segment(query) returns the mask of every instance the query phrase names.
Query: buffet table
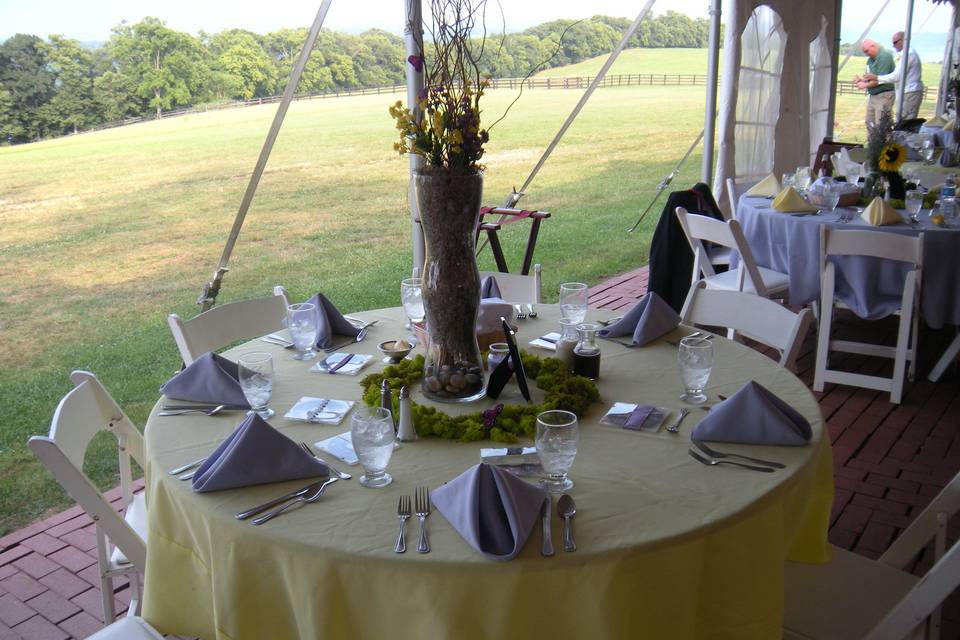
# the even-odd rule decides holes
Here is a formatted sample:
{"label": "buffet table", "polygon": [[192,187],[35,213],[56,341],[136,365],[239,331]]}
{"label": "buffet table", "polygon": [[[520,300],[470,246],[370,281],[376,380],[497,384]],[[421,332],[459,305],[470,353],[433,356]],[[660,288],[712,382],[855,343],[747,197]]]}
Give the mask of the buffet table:
{"label": "buffet table", "polygon": [[[924,232],[924,266],[922,276],[921,313],[927,325],[935,329],[960,323],[960,236],[960,229],[940,227],[931,223],[925,209],[918,224],[905,223],[878,227],[872,226],[847,209],[847,214],[856,216],[848,223],[839,222],[840,211],[818,215],[792,215],[772,210],[769,199],[744,196],[739,199],[736,215],[758,265],[785,273],[789,276],[789,301],[791,305],[801,306],[817,300],[820,294],[820,226],[914,235]],[[836,259],[838,266],[837,296],[860,317],[872,319],[886,316],[899,305],[907,265],[896,261],[852,256]]]}
{"label": "buffet table", "polygon": [[[518,557],[510,562],[493,562],[474,551],[436,510],[427,520],[433,552],[415,552],[416,518],[407,524],[408,553],[395,555],[398,496],[412,494],[416,486],[438,487],[479,461],[480,444],[421,439],[397,449],[388,469],[395,482],[382,490],[365,489],[356,482],[362,469],[338,464],[355,478],[334,483],[322,499],[258,527],[234,519],[234,513],[305,484],[305,480],[199,494],[166,471],[210,453],[242,420],[243,413],[171,417],[149,416],[145,433],[149,524],[144,616],[162,632],[210,639],[363,638],[757,638],[779,637],[783,616],[783,561],[824,562],[829,552],[826,537],[833,490],[830,447],[817,402],[796,376],[743,345],[716,337],[716,363],[707,390],[711,404],[754,378],[798,410],[813,426],[813,440],[802,448],[726,445],[723,449],[780,461],[788,468],[765,474],[730,466],[705,467],[688,455],[690,430],[707,412],[695,407],[678,434],[634,432],[598,423],[613,401],[640,402],[681,409],[675,340],[686,333],[682,327],[646,348],[631,348],[602,340],[601,399],[581,421],[581,442],[570,476],[575,481],[577,552],[541,557],[539,525]],[[273,352],[277,373],[271,405],[277,412],[270,424],[295,440],[317,441],[349,430],[349,416],[339,427],[294,422],[281,417],[302,395],[359,400],[359,377],[314,373],[281,347],[257,341],[226,352],[227,358],[252,349]],[[403,335],[400,308],[356,314],[367,321],[378,320],[366,340],[348,350],[374,354],[376,343]],[[518,321],[520,345],[557,327],[559,308],[543,304],[538,318]],[[493,404],[483,400],[466,407],[442,405],[447,413],[476,411]],[[521,402],[515,383],[510,383],[500,401]],[[553,513],[554,541],[558,540],[563,526]],[[378,354],[363,373],[382,368]],[[591,310],[590,319],[602,319],[611,313]]]}

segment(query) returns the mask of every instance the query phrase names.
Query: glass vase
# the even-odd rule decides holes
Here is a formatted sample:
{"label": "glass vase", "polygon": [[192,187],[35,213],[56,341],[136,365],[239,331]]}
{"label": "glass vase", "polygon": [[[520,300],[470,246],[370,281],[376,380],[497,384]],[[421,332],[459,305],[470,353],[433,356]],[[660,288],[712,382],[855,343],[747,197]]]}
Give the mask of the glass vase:
{"label": "glass vase", "polygon": [[422,391],[427,398],[442,402],[468,402],[484,397],[485,387],[481,356],[475,331],[480,299],[480,278],[475,256],[475,235],[482,195],[482,174],[455,174],[438,167],[428,166],[413,175],[414,189],[425,239],[425,257],[422,278],[422,292],[428,332]]}
{"label": "glass vase", "polygon": [[863,196],[869,203],[876,197],[885,198],[887,187],[885,175],[878,171],[872,171],[864,178],[863,189]]}

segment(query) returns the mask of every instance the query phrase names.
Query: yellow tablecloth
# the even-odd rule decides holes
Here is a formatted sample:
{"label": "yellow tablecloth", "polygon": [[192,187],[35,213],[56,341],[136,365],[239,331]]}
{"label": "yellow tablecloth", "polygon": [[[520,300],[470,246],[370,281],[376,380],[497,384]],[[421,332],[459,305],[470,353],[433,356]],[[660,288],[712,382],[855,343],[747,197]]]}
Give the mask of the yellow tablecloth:
{"label": "yellow tablecloth", "polygon": [[[197,495],[165,471],[209,453],[242,420],[241,414],[166,418],[150,415],[146,429],[149,529],[144,616],[165,633],[224,639],[347,638],[453,638],[542,637],[565,638],[776,638],[782,623],[783,560],[822,562],[827,556],[826,536],[833,489],[830,449],[817,403],[798,378],[749,348],[717,337],[715,366],[707,392],[729,395],[754,378],[795,407],[813,424],[813,442],[807,447],[723,447],[785,462],[789,468],[768,475],[728,466],[704,467],[687,454],[690,430],[707,413],[697,407],[683,423],[680,435],[636,433],[597,423],[613,401],[640,402],[680,409],[676,348],[665,340],[634,350],[603,340],[600,388],[602,399],[582,421],[580,449],[571,473],[578,510],[574,523],[579,550],[541,558],[537,530],[517,558],[505,564],[486,560],[466,544],[438,512],[428,519],[433,552],[416,554],[414,525],[406,534],[414,546],[404,555],[394,554],[397,498],[419,486],[438,487],[478,461],[481,445],[422,439],[396,450],[389,468],[395,483],[382,490],[364,489],[355,479],[334,484],[322,500],[259,527],[235,520],[232,514],[301,485],[301,481]],[[313,442],[349,430],[348,420],[339,426],[303,425],[280,418],[301,395],[359,400],[359,377],[311,373],[282,349],[259,341],[234,350],[272,350],[277,367],[271,423],[294,439]],[[374,353],[376,342],[402,336],[399,308],[358,314],[379,321],[356,351]],[[521,344],[557,327],[558,309],[544,304],[539,318],[519,322]],[[446,411],[477,411],[486,403],[462,408],[445,404]],[[517,402],[520,394],[510,387],[501,400]],[[562,524],[554,517],[554,537],[559,540]],[[381,368],[378,358],[365,372]],[[683,329],[666,337],[675,341]]]}

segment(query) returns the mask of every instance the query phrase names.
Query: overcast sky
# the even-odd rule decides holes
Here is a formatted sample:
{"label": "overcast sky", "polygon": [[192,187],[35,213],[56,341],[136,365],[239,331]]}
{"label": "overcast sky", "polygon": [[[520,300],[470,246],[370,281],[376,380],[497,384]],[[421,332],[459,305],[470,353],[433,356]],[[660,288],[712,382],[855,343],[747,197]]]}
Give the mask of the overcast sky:
{"label": "overcast sky", "polygon": [[[288,0],[276,2],[248,2],[233,0],[168,0],[161,2],[142,0],[0,0],[0,40],[16,33],[27,33],[45,37],[51,34],[60,34],[83,41],[103,41],[109,38],[111,28],[125,20],[133,24],[146,16],[157,16],[172,28],[195,34],[201,30],[213,33],[229,28],[242,28],[263,34],[283,27],[310,26],[321,0]],[[635,18],[646,2],[640,0],[500,0],[509,32],[557,18],[583,18],[598,14]],[[401,33],[404,10],[404,0],[333,0],[325,25],[333,29],[356,32],[375,27],[397,33]],[[845,41],[855,40],[879,7],[879,0],[844,0],[843,5],[843,35]],[[948,3],[935,9],[935,5],[927,0],[917,0],[915,15],[915,30],[925,21],[924,32],[946,32],[950,15]],[[871,33],[885,44],[892,32],[903,28],[907,1],[893,0]],[[698,17],[707,17],[708,0],[662,0],[654,5],[654,13],[674,10]],[[489,0],[489,11],[496,12],[497,0]]]}

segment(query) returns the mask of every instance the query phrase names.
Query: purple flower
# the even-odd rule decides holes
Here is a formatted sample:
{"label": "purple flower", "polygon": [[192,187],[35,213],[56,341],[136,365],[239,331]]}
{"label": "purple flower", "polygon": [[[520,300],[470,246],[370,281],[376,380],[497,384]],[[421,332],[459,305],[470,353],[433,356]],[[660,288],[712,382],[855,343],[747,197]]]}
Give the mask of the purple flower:
{"label": "purple flower", "polygon": [[423,71],[424,61],[423,57],[415,55],[410,55],[407,60],[414,68],[418,73]]}

